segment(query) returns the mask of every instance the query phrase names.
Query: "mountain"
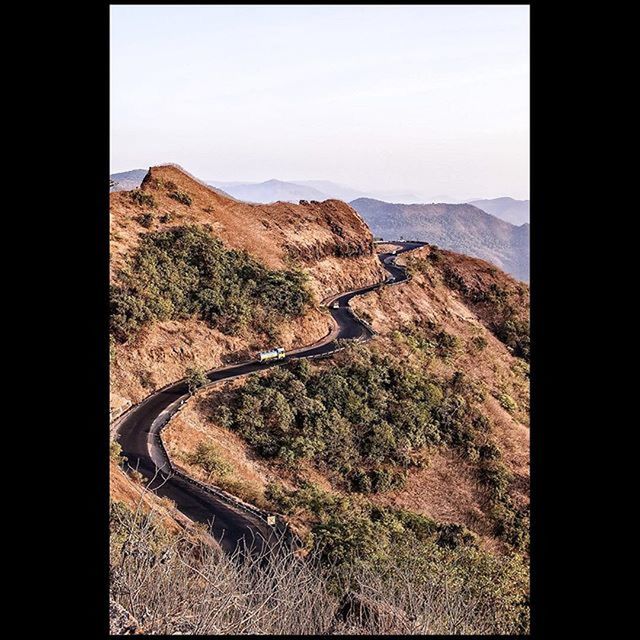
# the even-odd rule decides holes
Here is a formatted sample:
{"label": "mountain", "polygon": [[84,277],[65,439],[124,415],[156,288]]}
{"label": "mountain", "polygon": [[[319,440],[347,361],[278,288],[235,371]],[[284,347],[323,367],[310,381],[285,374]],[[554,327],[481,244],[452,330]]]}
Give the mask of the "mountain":
{"label": "mountain", "polygon": [[279,201],[298,202],[302,199],[307,200],[315,200],[338,199],[346,202],[362,197],[371,197],[410,203],[422,202],[423,198],[411,193],[399,191],[361,191],[348,186],[325,180],[283,181],[273,179],[262,183],[234,182],[223,182],[211,181],[207,183],[220,188],[238,199],[253,202],[269,203]]}
{"label": "mountain", "polygon": [[529,224],[516,227],[469,204],[394,204],[372,199],[360,198],[349,203],[367,222],[376,236],[388,239],[406,238],[425,241],[441,247],[487,260],[521,280],[528,281],[529,275]]}
{"label": "mountain", "polygon": [[[373,245],[373,234],[356,210],[344,202],[252,204],[233,199],[172,164],[149,168],[138,189],[110,193],[110,382],[112,418],[168,384],[187,376],[195,389],[158,436],[176,469],[210,488],[242,521],[255,523],[256,514],[276,515],[276,530],[292,532],[306,545],[298,555],[288,548],[282,562],[266,563],[256,554],[244,554],[242,563],[224,553],[212,535],[189,518],[189,500],[202,504],[191,490],[177,501],[162,497],[122,455],[122,440],[110,444],[110,561],[112,573],[112,633],[215,634],[223,627],[232,634],[297,635],[392,635],[417,634],[526,635],[528,631],[529,430],[529,286],[481,259],[426,245],[396,257],[412,277],[401,284],[372,289],[350,300],[352,312],[371,326],[376,336],[368,342],[348,341],[329,357],[294,360],[202,387],[204,370],[253,359],[257,351],[277,344],[289,351],[325,338],[333,327],[328,311],[317,303],[328,295],[375,283],[386,277],[375,252],[386,254],[398,246]],[[433,218],[466,241],[510,226],[470,205],[392,205],[377,202],[385,220],[408,217],[436,228]],[[471,223],[457,227],[456,216]]]}
{"label": "mountain", "polygon": [[141,183],[148,171],[144,169],[137,169],[119,173],[111,174],[110,179],[117,184],[110,188],[110,192],[130,190],[138,187]]}
{"label": "mountain", "polygon": [[[221,354],[245,353],[273,340],[250,329],[242,318],[254,311],[242,302],[243,288],[247,290],[255,276],[238,283],[237,299],[232,306],[241,319],[231,333],[225,333],[201,320],[184,318],[185,298],[153,300],[143,310],[135,306],[132,299],[141,296],[131,291],[154,291],[177,285],[164,276],[150,289],[147,281],[157,278],[155,269],[146,274],[147,283],[137,281],[144,267],[156,260],[158,251],[181,264],[179,256],[172,254],[194,237],[170,236],[184,229],[205,228],[205,232],[223,243],[224,250],[246,252],[253,262],[251,267],[238,266],[244,272],[266,269],[272,272],[264,283],[277,294],[282,282],[279,272],[302,268],[308,277],[307,285],[315,301],[334,293],[382,280],[384,273],[375,255],[372,235],[366,224],[348,204],[337,200],[305,205],[282,203],[267,205],[241,202],[202,182],[176,165],[150,167],[138,189],[110,193],[111,235],[110,249],[112,284],[121,295],[117,304],[118,330],[122,343],[116,345],[117,358],[112,370],[112,407],[114,411],[138,401],[153,388],[182,377],[188,364],[198,360],[209,367],[221,364]],[[270,322],[279,324],[271,329],[285,348],[323,338],[327,330],[327,317],[312,305],[301,317],[279,318],[271,312]],[[172,277],[182,281],[191,271],[178,266]],[[145,253],[142,257],[138,252],[144,242],[168,243],[159,247],[143,246]],[[218,261],[238,262],[236,254],[223,254]],[[193,308],[203,306],[199,300]],[[196,236],[195,242],[206,242]]]}
{"label": "mountain", "polygon": [[346,202],[357,198],[366,196],[367,194],[351,187],[326,180],[308,180],[306,181],[293,181],[293,183],[302,186],[313,188],[325,194],[325,198],[333,198],[345,201]]}
{"label": "mountain", "polygon": [[468,203],[479,208],[488,213],[517,226],[530,222],[530,200],[518,200],[508,197],[499,197],[501,198],[476,200]]}
{"label": "mountain", "polygon": [[297,203],[301,200],[315,200],[322,201],[329,198],[326,194],[313,187],[272,179],[261,183],[209,182],[208,184],[222,189],[227,193],[241,201],[259,203],[288,202]]}

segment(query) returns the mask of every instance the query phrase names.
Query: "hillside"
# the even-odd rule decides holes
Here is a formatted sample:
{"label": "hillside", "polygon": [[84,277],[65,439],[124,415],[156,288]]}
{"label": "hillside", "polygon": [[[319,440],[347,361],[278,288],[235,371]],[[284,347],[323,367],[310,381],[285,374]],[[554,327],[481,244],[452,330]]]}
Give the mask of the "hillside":
{"label": "hillside", "polygon": [[[251,504],[283,516],[305,545],[300,553],[308,562],[277,565],[279,616],[266,615],[260,627],[237,620],[229,627],[241,632],[288,633],[313,630],[323,634],[461,633],[518,634],[528,633],[529,429],[529,288],[483,260],[428,246],[398,257],[413,277],[409,282],[376,290],[351,301],[356,314],[371,324],[378,335],[370,343],[349,346],[327,359],[299,361],[202,389],[167,426],[161,436],[174,464],[202,482],[210,483]],[[192,615],[206,601],[211,612],[221,611],[220,594],[259,605],[247,605],[247,615],[274,599],[274,574],[258,562],[239,573],[199,528],[190,525],[170,501],[143,494],[140,476],[112,469],[112,563],[117,604],[122,615],[152,611],[127,623],[143,631],[185,633],[218,629],[224,615],[205,619]],[[250,272],[251,280],[237,280],[244,289],[256,281],[280,282],[278,301],[293,307],[290,291],[274,275],[294,266],[290,257],[267,264],[256,243],[261,239],[276,249],[284,239],[265,227],[242,239],[252,254],[231,253],[201,231],[183,231],[190,213],[203,225],[196,203],[205,198],[219,221],[225,208],[253,216],[245,207],[271,210],[274,219],[283,206],[259,207],[198,191],[202,185],[175,167],[153,168],[137,195],[113,194],[112,209],[124,230],[131,216],[144,220],[145,208],[127,213],[129,204],[153,195],[152,226],[137,237],[130,228],[121,263],[138,254],[134,268],[152,290],[169,280],[171,288],[191,280],[194,257],[211,267],[211,255],[232,266],[226,277]],[[196,357],[220,362],[235,347],[241,350],[258,337],[249,321],[247,333],[225,334],[228,325],[210,325],[197,317],[156,323],[143,335],[116,345],[111,384],[123,393],[148,391],[131,383],[149,384],[142,372],[174,379]],[[297,250],[296,264],[305,264],[316,299],[329,291],[321,279],[328,274],[356,281],[372,254],[337,257],[335,247],[329,257]],[[313,308],[278,319],[277,329],[308,344],[316,328]],[[334,244],[360,232],[370,246],[372,236],[349,206],[338,203],[332,221],[341,220],[341,232],[334,231]],[[203,272],[194,283],[200,305],[221,295],[215,288],[203,296]],[[186,210],[167,210],[166,190],[179,196]],[[161,250],[177,250],[179,270],[171,269]],[[171,595],[171,609],[151,594],[156,587]],[[242,298],[233,289],[222,294],[226,300],[242,307]],[[259,288],[250,290],[255,308],[263,304]],[[302,230],[297,230],[297,248],[311,241]],[[321,215],[304,224],[319,234]],[[172,227],[156,220],[172,212]],[[127,282],[126,274],[113,276],[116,283]],[[289,270],[286,279],[296,280],[296,271]],[[127,552],[134,542],[139,553]],[[294,207],[303,216],[306,206]]]}
{"label": "hillside", "polygon": [[[304,500],[331,501],[330,495],[366,499],[381,508],[404,509],[445,525],[464,525],[486,550],[502,552],[512,545],[525,545],[529,490],[528,288],[484,261],[426,246],[405,258],[413,278],[408,284],[375,291],[351,302],[358,315],[368,320],[379,334],[372,343],[334,356],[331,360],[218,385],[207,390],[168,426],[163,437],[174,462],[202,480],[212,476],[201,468],[205,451],[218,460],[212,481],[264,508],[282,512],[290,500],[299,501],[291,512],[292,522],[301,532],[317,531],[317,519]],[[297,422],[296,412],[308,405],[318,417]],[[448,413],[456,407],[457,421]]]}
{"label": "hillside", "polygon": [[484,211],[516,226],[530,222],[530,204],[529,200],[518,200],[508,197],[500,197],[502,198],[487,199],[472,201],[468,203],[473,205]]}
{"label": "hillside", "polygon": [[375,236],[391,239],[405,238],[425,241],[447,249],[489,261],[520,280],[529,281],[529,224],[517,227],[497,218],[470,204],[394,204],[360,197],[349,204],[365,219]]}
{"label": "hillside", "polygon": [[170,381],[182,378],[187,367],[211,368],[244,357],[277,341],[287,348],[312,342],[325,336],[331,327],[327,315],[317,308],[317,302],[330,294],[384,279],[384,274],[374,253],[372,235],[358,214],[343,202],[331,200],[319,204],[297,205],[285,203],[254,205],[234,200],[194,178],[175,165],[151,167],[138,190],[117,192],[110,195],[110,232],[113,336],[111,377],[112,409],[116,414]]}

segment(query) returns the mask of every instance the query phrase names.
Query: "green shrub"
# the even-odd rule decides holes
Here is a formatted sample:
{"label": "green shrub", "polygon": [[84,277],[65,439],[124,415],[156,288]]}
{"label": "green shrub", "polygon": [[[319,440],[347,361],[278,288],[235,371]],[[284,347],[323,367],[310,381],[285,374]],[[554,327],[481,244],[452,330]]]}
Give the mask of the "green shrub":
{"label": "green shrub", "polygon": [[154,220],[154,216],[152,212],[145,212],[136,217],[136,219],[140,225],[146,228],[150,228],[152,225]]}
{"label": "green shrub", "polygon": [[156,205],[153,195],[145,193],[139,189],[135,189],[130,192],[130,197],[133,202],[140,206],[155,207]]}
{"label": "green shrub", "polygon": [[491,500],[495,503],[504,503],[508,498],[508,491],[511,480],[511,474],[503,464],[494,459],[483,461],[479,468],[479,478],[481,482],[489,491]]}
{"label": "green shrub", "polygon": [[184,192],[177,190],[170,192],[168,196],[182,204],[189,206],[192,204],[192,199],[189,195]]}
{"label": "green shrub", "polygon": [[462,524],[450,523],[437,525],[437,537],[436,541],[439,546],[452,549],[455,549],[462,546],[477,546],[477,536]]}
{"label": "green shrub", "polygon": [[187,456],[187,461],[191,464],[201,467],[208,475],[210,479],[214,474],[218,476],[222,477],[230,472],[230,467],[220,456],[215,446],[211,443],[199,442],[195,451]]}
{"label": "green shrub", "polygon": [[117,441],[113,440],[110,444],[110,457],[112,461],[120,462],[122,451],[122,447]]}
{"label": "green shrub", "polygon": [[311,297],[307,287],[307,275],[298,271],[275,272],[268,270],[244,252],[225,249],[222,243],[212,235],[208,227],[182,226],[144,234],[118,284],[113,286],[111,292],[111,331],[117,341],[124,342],[133,337],[147,324],[153,321],[173,320],[198,317],[227,334],[235,334],[249,327],[259,331],[264,330],[266,319],[271,323],[302,314]]}
{"label": "green shrub", "polygon": [[463,277],[456,271],[449,266],[446,266],[443,271],[443,278],[444,282],[449,288],[453,290],[458,291],[464,294],[468,292],[468,288]]}
{"label": "green shrub", "polygon": [[514,355],[528,361],[530,356],[530,345],[529,324],[526,320],[510,317],[494,323],[493,328],[496,335],[503,343],[509,347]]}
{"label": "green shrub", "polygon": [[471,344],[473,349],[478,352],[483,351],[488,345],[487,339],[480,335],[476,335],[471,340]]}
{"label": "green shrub", "polygon": [[191,367],[186,370],[185,375],[188,387],[189,394],[193,395],[196,391],[198,389],[207,384],[209,381],[204,370],[197,367]]}
{"label": "green shrub", "polygon": [[515,400],[509,395],[505,393],[498,393],[497,398],[502,408],[503,408],[512,414],[518,410],[518,406]]}

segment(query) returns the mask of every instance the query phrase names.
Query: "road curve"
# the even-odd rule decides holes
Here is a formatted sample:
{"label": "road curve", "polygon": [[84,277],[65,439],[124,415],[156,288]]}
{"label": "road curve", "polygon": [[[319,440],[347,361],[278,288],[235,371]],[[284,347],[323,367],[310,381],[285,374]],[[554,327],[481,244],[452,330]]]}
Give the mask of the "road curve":
{"label": "road curve", "polygon": [[[273,531],[259,515],[241,508],[204,489],[186,475],[173,471],[160,437],[161,431],[175,411],[188,397],[187,382],[181,380],[158,391],[133,407],[117,421],[116,437],[129,466],[139,470],[148,480],[148,487],[161,496],[170,498],[179,510],[192,520],[208,524],[211,532],[225,550],[232,552],[242,540],[261,548],[265,540],[271,539]],[[285,359],[274,363],[262,364],[254,360],[209,371],[206,375],[211,383],[249,374],[279,365],[291,360],[326,355],[336,350],[338,340],[355,340],[366,341],[372,337],[372,331],[354,316],[348,302],[355,296],[363,294],[385,285],[406,281],[408,277],[404,269],[394,264],[396,255],[425,245],[420,242],[389,242],[399,248],[393,253],[379,253],[379,258],[390,275],[386,281],[330,297],[322,302],[328,306],[336,325],[333,331],[317,343],[289,352]]]}

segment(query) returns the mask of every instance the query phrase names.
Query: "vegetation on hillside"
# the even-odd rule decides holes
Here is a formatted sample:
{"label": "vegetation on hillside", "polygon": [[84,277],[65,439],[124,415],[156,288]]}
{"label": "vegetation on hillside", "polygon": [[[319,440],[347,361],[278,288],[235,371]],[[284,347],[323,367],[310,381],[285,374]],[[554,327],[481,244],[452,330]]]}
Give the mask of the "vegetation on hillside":
{"label": "vegetation on hillside", "polygon": [[[483,282],[482,278],[469,278],[455,265],[455,256],[432,246],[427,258],[410,258],[410,270],[421,272],[428,277],[432,277],[434,268],[440,273],[444,284],[451,289],[460,293],[463,298],[486,322],[488,328],[512,351],[513,355],[529,361],[530,351],[530,340],[528,310],[529,306],[527,285],[513,281],[509,282],[505,277],[505,283],[491,282]],[[486,274],[490,276],[498,272],[494,267],[487,267]]]}
{"label": "vegetation on hillside", "polygon": [[[511,479],[501,461],[501,452],[491,439],[489,421],[481,411],[484,390],[460,371],[447,378],[438,377],[389,353],[381,354],[363,346],[351,346],[335,357],[330,367],[311,366],[307,361],[296,361],[262,375],[251,376],[243,386],[231,392],[230,397],[214,398],[209,410],[214,417],[241,435],[260,456],[277,461],[295,470],[300,461],[309,461],[326,474],[338,489],[359,494],[378,493],[403,488],[409,468],[424,466],[430,447],[449,447],[477,465],[479,480],[489,491],[497,534],[518,549],[526,549],[525,514],[518,520],[508,490]],[[283,505],[276,494],[270,496],[271,502],[281,509]]]}
{"label": "vegetation on hillside", "polygon": [[126,270],[120,274],[119,282],[111,287],[111,331],[117,342],[126,342],[151,322],[198,317],[227,334],[236,334],[248,327],[271,334],[282,319],[300,315],[310,300],[305,274],[299,271],[270,271],[244,252],[227,249],[206,226],[182,226],[143,234]]}

